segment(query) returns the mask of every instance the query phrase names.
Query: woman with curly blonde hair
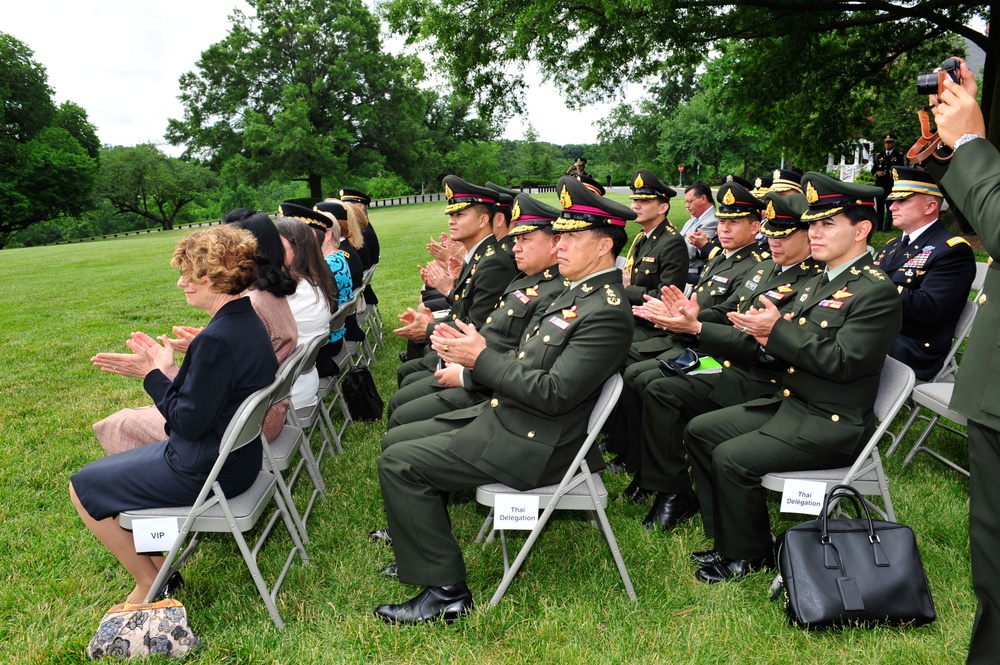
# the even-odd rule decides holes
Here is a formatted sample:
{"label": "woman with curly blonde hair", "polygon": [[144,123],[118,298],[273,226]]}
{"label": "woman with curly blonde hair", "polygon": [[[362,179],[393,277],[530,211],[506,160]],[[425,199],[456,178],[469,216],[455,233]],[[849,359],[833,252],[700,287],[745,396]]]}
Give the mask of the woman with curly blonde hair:
{"label": "woman with curly blonde hair", "polygon": [[[258,279],[257,242],[251,232],[226,225],[195,232],[178,243],[171,264],[181,272],[177,282],[189,305],[204,310],[213,318],[191,341],[181,368],[174,366],[174,347],[166,334],[157,340],[137,331],[125,342],[134,357],[131,365],[166,422],[167,439],[93,461],[72,476],[68,492],[85,525],[104,544],[134,578],[135,585],[126,602],[143,602],[163,562],[161,553],[135,553],[131,533],[118,526],[119,512],[162,506],[181,506],[193,503],[218,457],[222,436],[241,403],[253,393],[273,383],[278,364],[268,333],[244,292]],[[263,464],[260,439],[232,453],[218,479],[227,496],[243,493],[255,480]],[[116,371],[112,360],[95,356],[94,363],[107,371]]]}

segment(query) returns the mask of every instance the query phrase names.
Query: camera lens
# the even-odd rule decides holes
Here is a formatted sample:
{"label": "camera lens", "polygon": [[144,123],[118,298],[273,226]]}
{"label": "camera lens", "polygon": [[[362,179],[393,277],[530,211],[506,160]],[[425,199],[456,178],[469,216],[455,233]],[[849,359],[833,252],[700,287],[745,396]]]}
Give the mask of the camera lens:
{"label": "camera lens", "polygon": [[921,95],[930,95],[938,93],[938,73],[923,73],[918,75],[917,80],[917,93]]}

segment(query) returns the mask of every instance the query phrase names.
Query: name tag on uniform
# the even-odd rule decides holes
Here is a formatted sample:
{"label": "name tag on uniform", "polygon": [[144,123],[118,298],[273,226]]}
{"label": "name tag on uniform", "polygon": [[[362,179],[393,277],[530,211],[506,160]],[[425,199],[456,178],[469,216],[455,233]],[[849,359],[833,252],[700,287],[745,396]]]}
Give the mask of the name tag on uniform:
{"label": "name tag on uniform", "polygon": [[539,500],[539,495],[500,494],[495,497],[493,530],[532,530],[538,522]]}
{"label": "name tag on uniform", "polygon": [[139,553],[168,551],[173,545],[179,533],[177,519],[168,517],[166,518],[133,519],[132,528],[135,550]]}

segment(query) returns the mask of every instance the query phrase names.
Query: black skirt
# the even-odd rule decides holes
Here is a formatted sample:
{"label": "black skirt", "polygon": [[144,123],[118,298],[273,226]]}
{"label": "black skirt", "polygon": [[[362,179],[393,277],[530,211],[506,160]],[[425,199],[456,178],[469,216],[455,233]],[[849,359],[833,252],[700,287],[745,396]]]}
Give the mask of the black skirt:
{"label": "black skirt", "polygon": [[[160,441],[96,460],[88,464],[70,478],[81,503],[91,517],[98,520],[116,516],[121,512],[140,509],[191,505],[196,499],[209,474],[178,470],[171,462],[172,454],[167,441]],[[261,469],[262,452],[259,440],[231,453],[218,480],[227,497],[234,497],[250,487]]]}

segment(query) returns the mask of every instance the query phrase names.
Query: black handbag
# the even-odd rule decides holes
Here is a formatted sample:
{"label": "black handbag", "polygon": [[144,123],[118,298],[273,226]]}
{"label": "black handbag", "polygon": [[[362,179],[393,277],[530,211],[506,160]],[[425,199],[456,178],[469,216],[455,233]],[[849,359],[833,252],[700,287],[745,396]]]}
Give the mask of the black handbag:
{"label": "black handbag", "polygon": [[381,420],[384,408],[384,404],[379,394],[370,370],[367,366],[358,366],[350,369],[343,380],[342,389],[353,421],[374,421]]}
{"label": "black handbag", "polygon": [[[873,520],[859,492],[849,485],[836,485],[825,497],[821,518],[803,523],[791,528],[778,539],[778,566],[786,597],[786,609],[790,622],[810,629],[874,623],[923,625],[936,619],[933,602],[914,535],[910,528],[896,523]],[[854,503],[859,518],[828,519],[830,504],[845,497]]]}

